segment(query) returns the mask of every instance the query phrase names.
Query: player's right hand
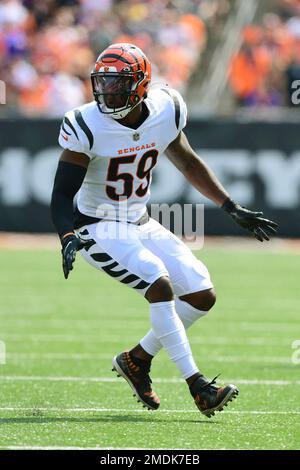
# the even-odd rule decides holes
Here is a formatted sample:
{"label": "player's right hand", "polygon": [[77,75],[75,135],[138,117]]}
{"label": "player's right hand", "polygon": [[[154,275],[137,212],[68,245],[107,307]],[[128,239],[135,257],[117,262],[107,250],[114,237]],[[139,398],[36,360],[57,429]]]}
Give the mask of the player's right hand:
{"label": "player's right hand", "polygon": [[62,240],[62,251],[61,249],[62,257],[62,265],[65,279],[68,279],[69,273],[73,268],[73,264],[75,260],[76,256],[76,252],[80,250],[85,246],[89,245],[91,242],[91,240],[87,240],[87,241],[80,239],[74,234],[68,236]]}

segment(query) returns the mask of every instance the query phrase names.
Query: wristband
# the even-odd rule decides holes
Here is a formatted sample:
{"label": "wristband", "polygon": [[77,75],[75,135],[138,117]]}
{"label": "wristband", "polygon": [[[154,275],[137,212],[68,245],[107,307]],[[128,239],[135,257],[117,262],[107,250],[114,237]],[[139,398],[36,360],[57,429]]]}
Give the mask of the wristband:
{"label": "wristband", "polygon": [[230,213],[236,209],[237,203],[236,203],[228,197],[224,202],[221,208],[227,212]]}
{"label": "wristband", "polygon": [[67,237],[71,235],[74,235],[75,237],[75,233],[73,232],[68,232],[62,236],[61,239],[62,240]]}

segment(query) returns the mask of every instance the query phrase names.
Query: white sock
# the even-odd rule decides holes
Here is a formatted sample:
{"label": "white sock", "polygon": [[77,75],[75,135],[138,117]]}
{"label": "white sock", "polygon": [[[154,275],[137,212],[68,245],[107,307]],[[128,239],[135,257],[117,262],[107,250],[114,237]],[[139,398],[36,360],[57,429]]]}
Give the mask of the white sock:
{"label": "white sock", "polygon": [[167,352],[170,358],[174,363],[185,379],[190,377],[199,371],[194,361],[188,339],[183,324],[175,310],[175,301],[169,301],[165,302],[150,303],[150,315],[153,332],[156,337]]}
{"label": "white sock", "polygon": [[204,316],[209,312],[197,309],[188,303],[178,298],[176,298],[175,303],[175,308],[178,315],[181,319],[185,327],[185,329],[189,328],[196,320]]}
{"label": "white sock", "polygon": [[[185,328],[186,329],[190,327],[195,321],[208,313],[208,311],[202,311],[197,309],[186,302],[176,298],[175,303],[175,309]],[[160,350],[163,347],[161,343],[156,337],[152,328],[144,337],[140,342],[140,344],[145,351],[150,355],[155,356]]]}

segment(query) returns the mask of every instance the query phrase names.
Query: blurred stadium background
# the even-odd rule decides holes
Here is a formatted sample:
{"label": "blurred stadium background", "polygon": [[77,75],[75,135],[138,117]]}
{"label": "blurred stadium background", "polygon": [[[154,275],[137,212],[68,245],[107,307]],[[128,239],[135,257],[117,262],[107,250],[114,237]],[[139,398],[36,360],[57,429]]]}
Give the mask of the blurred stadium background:
{"label": "blurred stadium background", "polygon": [[[153,64],[154,72],[153,82],[164,82],[180,90],[188,103],[189,121],[186,131],[193,145],[209,163],[236,200],[251,207],[262,207],[267,215],[280,223],[280,236],[296,237],[300,236],[300,200],[299,107],[297,103],[300,74],[300,4],[298,0],[257,1],[217,0],[151,0],[147,1],[87,0],[5,0],[0,3],[0,73],[2,96],[0,111],[1,134],[0,139],[0,230],[7,231],[49,232],[53,230],[49,217],[48,205],[58,154],[57,135],[61,119],[65,111],[92,99],[89,74],[97,54],[112,42],[126,41],[135,43],[147,53]],[[155,174],[152,192],[152,202],[204,202],[167,161],[162,159]],[[242,234],[226,217],[216,216],[216,208],[207,201],[206,233],[217,235]],[[173,185],[167,184],[171,176]]]}
{"label": "blurred stadium background", "polygon": [[[6,341],[7,362],[2,367],[0,350],[1,414],[0,448],[24,448],[32,446],[210,448],[299,448],[298,398],[299,368],[291,362],[292,342],[300,338],[298,281],[299,277],[300,199],[300,126],[299,122],[300,56],[300,0],[1,0],[0,5],[0,305],[0,341]],[[194,412],[182,384],[168,381],[168,377],[179,376],[163,355],[158,360],[153,379],[158,376],[156,389],[163,395],[165,414],[142,418],[132,403],[125,385],[108,378],[111,356],[137,340],[148,328],[146,304],[122,286],[90,269],[79,259],[69,283],[62,283],[59,247],[50,219],[49,204],[54,175],[60,151],[57,141],[60,122],[65,111],[92,99],[89,74],[98,53],[111,43],[122,41],[135,43],[146,52],[153,64],[155,82],[169,83],[183,94],[188,105],[189,119],[186,132],[191,142],[219,177],[234,199],[250,208],[263,209],[266,216],[280,223],[279,239],[264,245],[249,240],[227,217],[190,187],[178,171],[162,158],[155,172],[152,189],[152,202],[205,203],[205,234],[219,237],[220,245],[211,244],[207,236],[205,247],[199,255],[210,268],[219,293],[219,303],[214,313],[190,334],[196,357],[205,363],[207,374],[216,375],[220,369],[241,388],[241,396],[230,412],[219,415],[218,422],[227,429],[225,439],[218,426],[198,427]],[[245,236],[244,243],[236,238],[226,243],[224,236]]]}

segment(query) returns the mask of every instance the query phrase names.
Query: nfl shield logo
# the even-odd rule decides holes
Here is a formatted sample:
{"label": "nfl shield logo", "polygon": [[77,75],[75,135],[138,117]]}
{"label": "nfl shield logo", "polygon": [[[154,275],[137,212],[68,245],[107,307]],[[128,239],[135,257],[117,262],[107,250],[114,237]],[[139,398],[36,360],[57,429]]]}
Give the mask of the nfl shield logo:
{"label": "nfl shield logo", "polygon": [[133,134],[133,140],[136,141],[140,139],[140,134],[136,132],[136,133]]}

